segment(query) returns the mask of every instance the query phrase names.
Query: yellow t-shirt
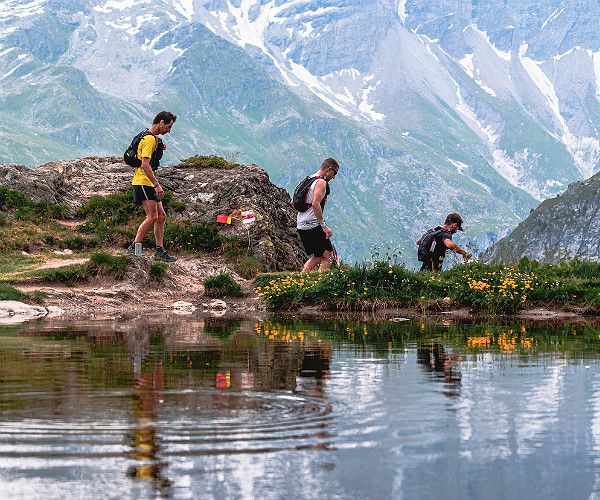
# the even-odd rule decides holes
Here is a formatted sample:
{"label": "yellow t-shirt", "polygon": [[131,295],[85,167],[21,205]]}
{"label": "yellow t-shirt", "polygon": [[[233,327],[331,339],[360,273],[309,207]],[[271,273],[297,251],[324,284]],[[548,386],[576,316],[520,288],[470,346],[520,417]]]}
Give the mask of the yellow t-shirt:
{"label": "yellow t-shirt", "polygon": [[[150,134],[143,137],[138,146],[137,155],[138,158],[150,158],[156,149],[158,140],[152,135]],[[153,186],[153,184],[141,167],[136,169],[132,181],[132,185],[140,185]]]}

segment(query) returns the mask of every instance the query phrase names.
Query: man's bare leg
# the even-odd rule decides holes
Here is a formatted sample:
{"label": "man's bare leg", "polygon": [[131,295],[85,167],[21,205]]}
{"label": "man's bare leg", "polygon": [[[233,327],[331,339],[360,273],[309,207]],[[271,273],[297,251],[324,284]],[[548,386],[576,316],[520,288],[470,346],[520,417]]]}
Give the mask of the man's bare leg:
{"label": "man's bare leg", "polygon": [[322,257],[319,257],[311,256],[308,260],[304,265],[302,271],[303,272],[307,272],[314,269],[318,267],[321,261]]}
{"label": "man's bare leg", "polygon": [[133,242],[141,243],[149,231],[152,226],[154,226],[158,219],[158,212],[157,208],[158,202],[151,200],[143,200],[142,203],[142,207],[146,213],[146,217],[139,227],[135,238]]}
{"label": "man's bare leg", "polygon": [[322,258],[321,256],[321,261],[319,265],[319,270],[322,271],[327,270],[332,265],[334,256],[333,257],[333,252],[329,251],[324,251]]}
{"label": "man's bare leg", "polygon": [[164,227],[167,216],[163,206],[162,202],[157,202],[157,219],[154,224],[154,231],[156,246],[159,247],[164,247]]}

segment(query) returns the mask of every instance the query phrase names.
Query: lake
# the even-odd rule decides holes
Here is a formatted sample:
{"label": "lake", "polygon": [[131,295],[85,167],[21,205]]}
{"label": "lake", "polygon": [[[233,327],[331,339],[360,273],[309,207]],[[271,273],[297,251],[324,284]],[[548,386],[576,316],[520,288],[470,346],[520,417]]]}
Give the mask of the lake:
{"label": "lake", "polygon": [[472,323],[339,319],[309,320],[269,317],[255,319],[159,315],[151,319],[142,317],[114,320],[47,320],[0,328],[0,498],[144,498],[455,499],[600,499],[600,326],[591,324],[547,323]]}

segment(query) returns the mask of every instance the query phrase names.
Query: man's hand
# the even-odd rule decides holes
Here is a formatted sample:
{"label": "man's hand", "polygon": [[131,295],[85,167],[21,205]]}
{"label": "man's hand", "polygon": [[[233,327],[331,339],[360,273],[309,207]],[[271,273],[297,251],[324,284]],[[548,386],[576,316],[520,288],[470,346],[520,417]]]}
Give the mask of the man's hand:
{"label": "man's hand", "polygon": [[472,257],[472,253],[471,253],[467,251],[463,256],[464,262],[468,262]]}
{"label": "man's hand", "polygon": [[159,184],[155,189],[157,196],[162,199],[163,195],[164,195],[164,191],[161,185]]}
{"label": "man's hand", "polygon": [[322,228],[325,233],[327,239],[329,239],[332,235],[333,234],[331,230],[326,226],[322,226]]}

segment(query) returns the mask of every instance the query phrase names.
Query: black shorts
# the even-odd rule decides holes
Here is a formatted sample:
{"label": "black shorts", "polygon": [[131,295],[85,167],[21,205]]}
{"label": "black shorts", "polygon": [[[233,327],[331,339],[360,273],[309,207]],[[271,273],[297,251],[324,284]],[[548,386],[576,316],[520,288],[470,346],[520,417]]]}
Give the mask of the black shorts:
{"label": "black shorts", "polygon": [[326,236],[324,231],[320,225],[314,228],[306,230],[298,229],[298,232],[306,252],[309,256],[312,255],[316,257],[321,257],[325,251],[333,251],[333,247],[331,241]]}
{"label": "black shorts", "polygon": [[159,202],[162,200],[157,195],[154,187],[145,185],[133,185],[133,192],[134,202],[137,204],[141,204],[145,200],[149,200]]}
{"label": "black shorts", "polygon": [[420,271],[440,271],[442,270],[443,260],[436,259],[432,259],[427,262],[423,262]]}

